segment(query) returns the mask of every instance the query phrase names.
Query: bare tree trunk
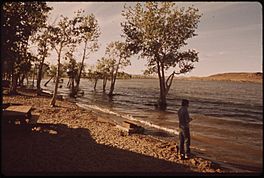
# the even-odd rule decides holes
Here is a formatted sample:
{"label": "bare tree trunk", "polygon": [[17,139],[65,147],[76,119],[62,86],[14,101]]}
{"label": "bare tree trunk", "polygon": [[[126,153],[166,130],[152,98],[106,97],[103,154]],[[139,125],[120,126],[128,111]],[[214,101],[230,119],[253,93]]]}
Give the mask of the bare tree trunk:
{"label": "bare tree trunk", "polygon": [[18,78],[18,86],[23,86],[23,84],[24,74],[20,74],[20,76]]}
{"label": "bare tree trunk", "polygon": [[10,88],[10,94],[17,94],[17,82],[18,76],[19,75],[15,74],[14,70],[12,70],[12,82]]}
{"label": "bare tree trunk", "polygon": [[33,69],[33,76],[32,87],[34,87],[35,74],[35,66]]}
{"label": "bare tree trunk", "polygon": [[111,96],[113,95],[113,89],[114,91],[113,85],[114,71],[113,67],[111,71],[110,82],[110,87],[108,95]]}
{"label": "bare tree trunk", "polygon": [[96,91],[97,81],[98,83],[98,78],[95,78],[94,89],[94,91]]}
{"label": "bare tree trunk", "polygon": [[12,76],[12,82],[10,90],[11,95],[12,94],[17,94],[17,79],[18,79],[17,75],[13,75],[15,76]]}
{"label": "bare tree trunk", "polygon": [[56,99],[57,95],[58,87],[60,76],[60,59],[61,51],[62,47],[60,47],[60,49],[58,53],[58,63],[56,77],[56,81],[54,90],[52,100],[51,98],[50,106],[53,107],[54,107],[56,103]]}
{"label": "bare tree trunk", "polygon": [[26,78],[26,86],[30,85],[29,84],[29,80],[28,77],[29,77],[27,73]]}
{"label": "bare tree trunk", "polygon": [[116,69],[115,74],[114,72],[111,79],[110,90],[108,95],[111,96],[113,95],[113,93],[115,85],[117,75],[119,68],[119,64],[120,66],[121,59],[119,59]]}
{"label": "bare tree trunk", "polygon": [[83,68],[84,64],[85,57],[86,55],[86,51],[88,40],[86,40],[85,43],[84,51],[81,65],[79,73],[77,77],[76,85],[75,89],[77,94],[78,88],[79,90],[79,85],[80,81]]}
{"label": "bare tree trunk", "polygon": [[70,83],[71,90],[70,97],[74,97],[77,93],[76,89],[75,91],[74,83],[74,79],[75,78],[71,77],[71,85]]}
{"label": "bare tree trunk", "polygon": [[109,94],[107,95],[112,96],[113,95],[114,87],[115,83],[114,85],[114,82],[111,82],[110,87]]}
{"label": "bare tree trunk", "polygon": [[167,96],[168,93],[172,84],[173,78],[174,78],[174,74],[177,74],[174,72],[167,78],[166,83],[166,88],[165,95]]}
{"label": "bare tree trunk", "polygon": [[21,78],[21,86],[24,86],[24,80],[26,76],[24,73]]}
{"label": "bare tree trunk", "polygon": [[45,88],[47,85],[54,76],[50,76],[52,77],[44,84]]}
{"label": "bare tree trunk", "polygon": [[105,90],[107,82],[107,77],[104,77],[103,80],[103,92],[105,93],[106,90]]}
{"label": "bare tree trunk", "polygon": [[112,96],[113,95],[114,87],[115,87],[116,75],[117,75],[116,72],[113,76],[113,79],[111,81],[109,95]]}
{"label": "bare tree trunk", "polygon": [[70,76],[66,86],[69,88],[71,87],[71,78]]}
{"label": "bare tree trunk", "polygon": [[160,87],[160,96],[158,102],[158,108],[162,110],[166,110],[167,105],[166,100],[166,96],[165,92],[166,94],[165,83],[164,68],[165,67],[161,64],[159,64],[161,63],[157,61],[158,72]]}
{"label": "bare tree trunk", "polygon": [[41,93],[41,87],[40,86],[42,78],[42,74],[43,66],[45,58],[43,57],[40,63],[38,74],[37,79],[37,95],[40,95]]}

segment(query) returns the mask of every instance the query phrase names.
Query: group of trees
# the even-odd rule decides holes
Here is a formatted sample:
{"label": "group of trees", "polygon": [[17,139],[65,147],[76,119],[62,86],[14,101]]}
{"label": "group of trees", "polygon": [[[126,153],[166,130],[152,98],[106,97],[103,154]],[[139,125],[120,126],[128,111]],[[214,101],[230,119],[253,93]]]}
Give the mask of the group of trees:
{"label": "group of trees", "polygon": [[[121,14],[125,19],[121,24],[124,40],[124,42],[118,41],[110,42],[106,48],[105,55],[97,61],[95,72],[89,74],[95,79],[95,89],[98,78],[103,80],[103,91],[105,92],[106,82],[110,80],[109,96],[112,96],[117,77],[123,67],[130,65],[130,57],[136,55],[147,60],[147,68],[144,74],[151,74],[156,73],[159,79],[160,93],[158,101],[158,107],[163,110],[167,109],[166,98],[172,83],[175,74],[180,74],[190,72],[194,67],[194,62],[198,62],[198,53],[194,50],[181,50],[187,43],[186,41],[194,36],[201,16],[198,9],[193,7],[183,8],[179,8],[172,2],[147,2],[143,3],[138,3],[133,7],[125,7]],[[36,2],[32,3],[22,2],[12,2],[8,3],[4,3],[2,20],[2,25],[5,36],[2,35],[3,46],[2,51],[4,63],[4,73],[12,77],[12,90],[15,90],[15,85],[18,75],[25,73],[30,66],[30,61],[37,61],[39,66],[37,88],[40,93],[40,84],[41,76],[45,59],[49,54],[49,50],[55,50],[57,55],[56,83],[54,90],[54,94],[50,104],[55,105],[56,97],[60,75],[61,59],[65,59],[69,61],[69,72],[72,76],[71,86],[72,96],[76,95],[78,91],[81,75],[83,72],[85,61],[91,52],[95,51],[99,48],[98,41],[100,30],[94,15],[85,15],[83,11],[78,11],[72,19],[62,16],[57,24],[50,25],[46,24],[47,14],[51,9],[43,2]],[[38,56],[37,58],[30,54],[27,50],[28,41],[31,36],[32,41],[38,45]],[[80,65],[76,64],[75,51],[83,51]],[[171,68],[174,69],[168,78],[166,71]]]}
{"label": "group of trees", "polygon": [[[65,17],[61,16],[61,18],[57,26],[48,26],[47,29],[49,31],[48,42],[52,48],[56,50],[57,56],[57,68],[56,81],[52,99],[50,105],[55,106],[56,98],[60,76],[60,68],[61,60],[64,54],[65,59],[70,61],[71,66],[74,67],[76,59],[74,57],[74,53],[78,47],[83,49],[82,62],[76,77],[76,86],[74,86],[74,79],[72,85],[71,95],[73,96],[77,93],[81,76],[83,70],[84,62],[88,55],[91,51],[95,51],[98,47],[98,38],[100,34],[98,23],[93,14],[89,15],[85,15],[83,11],[78,11],[72,19]],[[63,53],[64,49],[68,49],[66,53]]]}
{"label": "group of trees", "polygon": [[3,78],[11,81],[10,90],[11,93],[16,93],[16,89],[18,84],[19,79],[23,83],[24,78],[31,69],[32,61],[38,60],[38,58],[32,55],[28,50],[29,41],[30,37],[34,35],[38,30],[46,25],[46,21],[48,16],[48,12],[52,9],[43,2],[5,2],[2,7],[1,24],[1,43],[2,45],[1,50],[2,72]]}
{"label": "group of trees", "polygon": [[[10,89],[10,93],[16,93],[16,90],[19,77],[22,84],[25,76],[29,74],[33,64],[38,65],[37,86],[37,93],[40,94],[41,90],[40,85],[43,74],[43,68],[45,61],[51,50],[55,51],[57,55],[56,81],[52,99],[50,105],[53,106],[55,105],[61,69],[61,59],[63,58],[69,61],[72,66],[75,62],[74,53],[78,47],[83,49],[81,66],[79,67],[76,79],[76,86],[73,85],[72,92],[77,93],[79,84],[84,65],[84,61],[91,52],[95,51],[98,47],[97,40],[100,34],[99,26],[93,14],[85,16],[84,11],[79,11],[75,13],[75,17],[71,18],[61,16],[59,22],[56,24],[47,24],[48,11],[53,10],[44,2],[5,2],[3,6],[1,19],[2,27],[1,41],[3,45],[1,49],[2,59],[3,63],[2,67],[4,79],[11,81]],[[37,45],[37,57],[28,51],[30,42]]]}

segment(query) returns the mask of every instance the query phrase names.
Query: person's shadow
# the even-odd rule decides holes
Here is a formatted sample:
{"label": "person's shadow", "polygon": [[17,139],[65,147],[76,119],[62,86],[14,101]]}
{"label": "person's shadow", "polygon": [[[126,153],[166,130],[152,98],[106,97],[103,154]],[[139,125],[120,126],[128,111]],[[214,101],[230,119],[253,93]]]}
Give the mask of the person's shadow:
{"label": "person's shadow", "polygon": [[133,152],[112,147],[96,143],[91,136],[88,129],[80,128],[70,128],[66,125],[62,124],[44,124],[38,123],[31,132],[23,132],[14,129],[6,130],[2,134],[2,149],[1,156],[2,168],[1,170],[2,174],[7,176],[12,175],[172,175],[189,174],[193,172],[190,169],[182,165]]}

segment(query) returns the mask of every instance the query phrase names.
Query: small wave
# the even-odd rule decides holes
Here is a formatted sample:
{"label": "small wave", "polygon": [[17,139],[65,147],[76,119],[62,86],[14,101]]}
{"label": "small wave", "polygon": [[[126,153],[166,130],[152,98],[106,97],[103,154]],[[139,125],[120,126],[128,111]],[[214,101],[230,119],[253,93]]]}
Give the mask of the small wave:
{"label": "small wave", "polygon": [[91,105],[79,103],[75,103],[80,107],[84,108],[88,108],[98,110],[105,113],[110,114],[111,114],[121,117],[121,115],[115,112],[111,111],[108,109],[102,108],[95,105]]}
{"label": "small wave", "polygon": [[42,92],[50,94],[53,94],[53,91],[47,90],[42,90]]}
{"label": "small wave", "polygon": [[126,119],[133,121],[139,122],[144,125],[161,130],[177,135],[179,134],[179,132],[173,129],[168,128],[157,125],[152,123],[148,121],[141,120],[140,118],[136,118],[128,114],[120,114],[116,112],[114,112],[108,109],[100,107],[96,105],[91,105],[79,103],[75,103],[80,107],[84,108],[88,108],[98,110],[104,113],[110,114]]}

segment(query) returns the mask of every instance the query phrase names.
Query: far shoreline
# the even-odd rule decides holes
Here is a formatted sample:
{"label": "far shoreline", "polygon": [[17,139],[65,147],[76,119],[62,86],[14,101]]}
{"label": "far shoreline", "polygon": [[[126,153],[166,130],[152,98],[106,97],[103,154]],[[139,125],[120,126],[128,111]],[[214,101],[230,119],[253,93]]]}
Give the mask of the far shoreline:
{"label": "far shoreline", "polygon": [[[189,76],[187,77],[183,75],[185,74],[181,74],[181,76],[177,76],[177,75],[174,76],[174,80],[182,80],[207,81],[221,81],[240,82],[261,83],[263,83],[263,76],[262,72],[231,72],[229,73],[220,73],[207,76],[199,77],[201,76]],[[130,79],[158,79],[158,77],[149,75],[150,76],[142,75],[132,75],[132,78]]]}

